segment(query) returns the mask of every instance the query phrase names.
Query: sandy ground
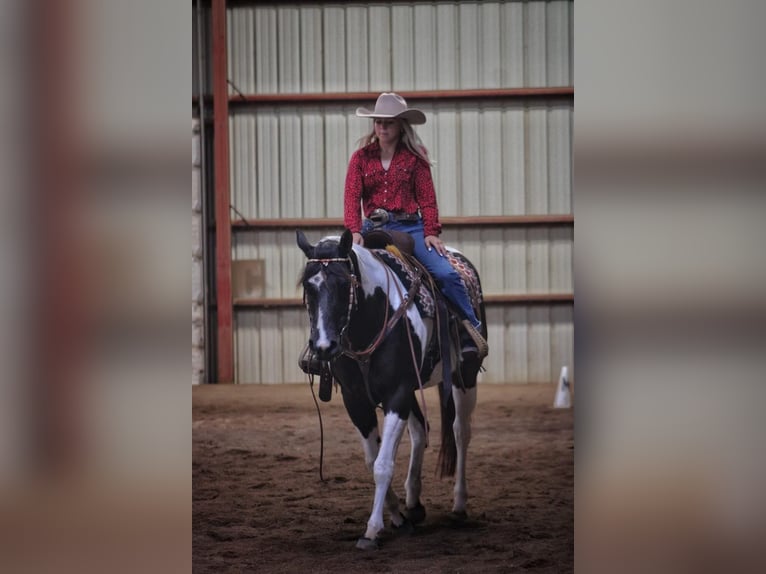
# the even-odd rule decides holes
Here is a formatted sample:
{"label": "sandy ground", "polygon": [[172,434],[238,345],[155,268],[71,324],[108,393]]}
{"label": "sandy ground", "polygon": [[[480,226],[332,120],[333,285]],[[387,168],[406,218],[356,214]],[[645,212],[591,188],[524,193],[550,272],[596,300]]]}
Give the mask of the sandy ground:
{"label": "sandy ground", "polygon": [[[432,431],[425,455],[423,498],[428,518],[410,535],[395,535],[387,526],[378,551],[360,551],[355,548],[356,539],[363,534],[372,502],[374,482],[365,466],[357,432],[347,417],[339,393],[328,403],[320,403],[324,428],[324,483],[319,478],[320,434],[319,421],[308,383],[301,385],[210,385],[193,388],[193,572],[354,573],[378,572],[457,573],[516,572],[572,573],[574,560],[573,525],[574,484],[573,411],[552,409],[555,385],[480,385],[468,461],[469,519],[460,525],[450,521],[452,480],[438,478],[435,473],[439,442],[438,394],[434,388],[425,392]],[[406,433],[399,450],[394,485],[401,498],[410,444]]]}

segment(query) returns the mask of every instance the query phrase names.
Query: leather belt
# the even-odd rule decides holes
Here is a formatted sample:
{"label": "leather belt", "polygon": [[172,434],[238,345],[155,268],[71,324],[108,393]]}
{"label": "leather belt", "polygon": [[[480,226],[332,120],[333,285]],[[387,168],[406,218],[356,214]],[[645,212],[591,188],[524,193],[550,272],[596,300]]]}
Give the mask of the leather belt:
{"label": "leather belt", "polygon": [[387,223],[391,220],[401,222],[411,222],[418,221],[420,217],[418,212],[411,213],[397,212],[391,212],[381,208],[377,208],[368,217],[373,223],[374,227],[378,227]]}

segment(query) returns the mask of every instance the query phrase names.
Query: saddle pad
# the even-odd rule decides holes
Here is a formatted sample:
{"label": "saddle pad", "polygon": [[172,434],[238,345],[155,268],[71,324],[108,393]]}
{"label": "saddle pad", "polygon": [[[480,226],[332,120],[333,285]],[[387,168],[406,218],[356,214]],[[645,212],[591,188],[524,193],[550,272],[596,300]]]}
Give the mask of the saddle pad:
{"label": "saddle pad", "polygon": [[482,292],[477,271],[470,261],[461,253],[458,252],[448,251],[448,259],[453,268],[458,272],[462,279],[470,298],[475,313],[477,317],[481,317],[480,313],[480,309],[482,302]]}
{"label": "saddle pad", "polygon": [[[416,271],[399,257],[385,249],[371,249],[387,266],[393,270],[402,282],[408,292],[416,276]],[[415,298],[415,304],[422,317],[427,318],[435,318],[435,303],[432,295],[426,287],[425,282],[422,282]]]}
{"label": "saddle pad", "polygon": [[[469,260],[462,253],[449,251],[447,257],[449,262],[458,273],[465,286],[476,315],[480,317],[480,308],[482,301],[482,296],[478,274]],[[385,249],[372,249],[372,251],[394,271],[408,290],[415,278],[416,271],[399,257]],[[432,295],[423,283],[420,288],[415,300],[415,304],[423,317],[435,318],[435,305]]]}

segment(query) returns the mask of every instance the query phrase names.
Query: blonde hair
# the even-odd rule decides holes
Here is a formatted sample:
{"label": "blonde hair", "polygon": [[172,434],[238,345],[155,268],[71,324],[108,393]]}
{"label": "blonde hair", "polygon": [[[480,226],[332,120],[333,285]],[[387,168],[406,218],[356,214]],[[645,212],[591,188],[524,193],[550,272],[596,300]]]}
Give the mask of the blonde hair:
{"label": "blonde hair", "polygon": [[[428,155],[427,149],[421,139],[410,124],[408,120],[397,118],[401,127],[400,136],[401,141],[409,151],[426,162],[430,166],[433,164]],[[377,141],[374,128],[374,118],[372,131],[366,134],[361,138],[357,142],[359,149]]]}

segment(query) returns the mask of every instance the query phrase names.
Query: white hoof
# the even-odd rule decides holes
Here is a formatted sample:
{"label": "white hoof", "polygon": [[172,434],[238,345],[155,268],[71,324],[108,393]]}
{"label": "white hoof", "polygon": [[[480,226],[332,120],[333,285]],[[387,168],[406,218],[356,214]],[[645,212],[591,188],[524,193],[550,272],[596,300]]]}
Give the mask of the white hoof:
{"label": "white hoof", "polygon": [[362,550],[378,550],[379,546],[377,539],[371,539],[364,537],[360,537],[356,544],[356,548]]}

